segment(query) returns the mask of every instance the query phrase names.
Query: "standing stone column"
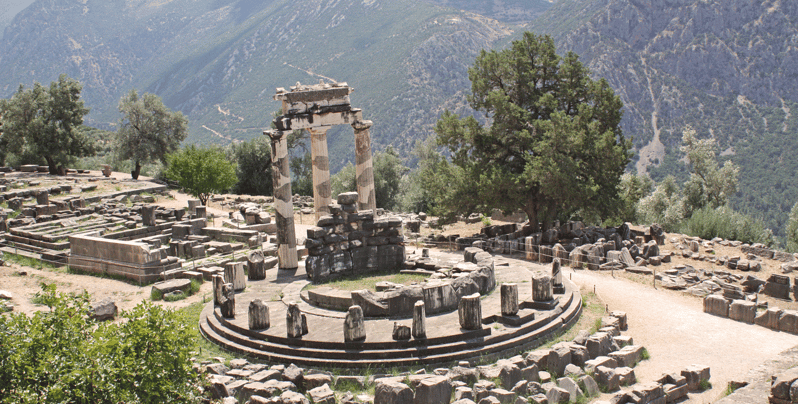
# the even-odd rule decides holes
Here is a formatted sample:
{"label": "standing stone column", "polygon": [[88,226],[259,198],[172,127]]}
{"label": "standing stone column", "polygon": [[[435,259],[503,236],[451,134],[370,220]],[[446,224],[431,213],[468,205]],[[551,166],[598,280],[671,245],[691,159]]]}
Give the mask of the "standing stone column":
{"label": "standing stone column", "polygon": [[370,134],[369,130],[372,125],[372,121],[357,121],[352,124],[355,136],[356,166],[356,175],[357,191],[359,196],[358,200],[359,210],[371,210],[376,209],[375,189],[373,171],[372,155],[370,141]]}
{"label": "standing stone column", "polygon": [[426,320],[425,309],[425,304],[423,300],[419,300],[414,304],[413,313],[412,331],[412,335],[414,339],[426,339],[426,328],[425,324]]}
{"label": "standing stone column", "polygon": [[196,208],[197,206],[201,206],[201,201],[198,199],[191,199],[187,201],[188,205],[188,210],[189,214],[195,214],[196,212]]}
{"label": "standing stone column", "polygon": [[248,317],[250,330],[262,330],[270,327],[269,308],[261,299],[257,299],[250,302],[249,307],[249,315]]}
{"label": "standing stone column", "polygon": [[271,139],[272,167],[272,173],[275,202],[275,220],[277,227],[277,234],[279,269],[296,269],[298,265],[291,185],[288,149],[287,148],[287,140],[282,131],[264,131]]}
{"label": "standing stone column", "polygon": [[474,294],[462,297],[459,303],[458,310],[459,320],[461,328],[468,330],[478,330],[482,328],[482,322],[480,294],[475,292]]}
{"label": "standing stone column", "polygon": [[288,338],[299,338],[303,335],[302,316],[301,312],[296,302],[290,302],[286,314],[286,322],[287,334]]}
{"label": "standing stone column", "polygon": [[262,280],[266,278],[265,261],[263,253],[257,250],[250,253],[247,258],[248,268],[248,277],[249,281]]}
{"label": "standing stone column", "polygon": [[231,283],[234,287],[234,291],[243,291],[246,287],[246,277],[244,269],[244,264],[240,262],[230,262],[225,265],[224,273],[226,282]]}
{"label": "standing stone column", "polygon": [[549,275],[539,271],[537,271],[532,274],[533,301],[538,302],[547,302],[553,299],[552,279]]}
{"label": "standing stone column", "polygon": [[363,341],[366,339],[366,335],[363,311],[361,307],[357,305],[349,306],[348,312],[345,318],[344,327],[344,336],[345,342]]}
{"label": "standing stone column", "polygon": [[329,214],[329,209],[328,205],[332,202],[331,195],[331,190],[328,147],[326,134],[329,127],[309,128],[311,143],[312,171],[315,218],[317,222],[324,215]]}
{"label": "standing stone column", "polygon": [[518,285],[515,283],[505,283],[501,285],[501,311],[503,316],[514,316],[518,313],[519,309],[518,298]]}

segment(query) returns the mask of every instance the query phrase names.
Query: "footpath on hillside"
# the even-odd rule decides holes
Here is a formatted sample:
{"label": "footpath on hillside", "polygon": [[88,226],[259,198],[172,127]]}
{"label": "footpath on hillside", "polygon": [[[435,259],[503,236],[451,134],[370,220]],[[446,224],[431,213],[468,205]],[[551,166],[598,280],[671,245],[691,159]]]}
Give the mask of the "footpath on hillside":
{"label": "footpath on hillside", "polygon": [[[625,279],[614,278],[609,274],[567,268],[563,273],[578,285],[588,290],[595,290],[600,299],[608,305],[609,311],[618,310],[627,312],[629,329],[624,333],[633,337],[636,344],[644,346],[651,355],[651,359],[640,363],[634,370],[639,381],[650,381],[665,373],[676,372],[692,364],[710,365],[712,388],[700,394],[691,393],[689,403],[712,403],[724,397],[728,382],[734,380],[745,380],[750,370],[768,361],[778,359],[780,353],[798,345],[798,336],[775,331],[755,325],[751,325],[704,313],[702,300],[692,296],[671,292]],[[767,402],[767,397],[762,397],[762,403]]]}

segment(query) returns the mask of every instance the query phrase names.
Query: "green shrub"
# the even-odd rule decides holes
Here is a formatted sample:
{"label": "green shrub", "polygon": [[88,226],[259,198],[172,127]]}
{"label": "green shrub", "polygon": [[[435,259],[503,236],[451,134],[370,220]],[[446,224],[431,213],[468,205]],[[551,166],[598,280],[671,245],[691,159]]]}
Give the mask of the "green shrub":
{"label": "green shrub", "polygon": [[746,243],[762,243],[768,245],[773,245],[772,233],[768,231],[762,221],[737,212],[730,208],[725,206],[715,209],[707,207],[694,211],[692,215],[683,225],[681,231],[682,233],[708,240],[717,237],[730,240],[736,240]]}
{"label": "green shrub", "polygon": [[0,317],[0,403],[152,403],[156,402],[187,403],[199,402],[201,393],[199,374],[193,371],[189,358],[191,346],[185,343],[192,336],[189,328],[181,322],[176,312],[144,302],[121,314],[127,320],[119,323],[98,323],[90,318],[90,299],[88,293],[77,295],[57,293],[55,285],[43,285],[40,297],[50,310],[37,312],[30,316],[20,313],[11,313]]}

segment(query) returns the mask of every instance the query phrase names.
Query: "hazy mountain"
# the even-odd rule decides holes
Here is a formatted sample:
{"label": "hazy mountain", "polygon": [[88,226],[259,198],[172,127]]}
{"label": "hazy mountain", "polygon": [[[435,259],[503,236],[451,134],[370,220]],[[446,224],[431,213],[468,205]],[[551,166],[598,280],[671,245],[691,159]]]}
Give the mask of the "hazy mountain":
{"label": "hazy mountain", "polygon": [[553,35],[561,51],[571,50],[582,56],[597,77],[605,77],[625,103],[624,128],[627,135],[632,136],[640,157],[636,168],[649,171],[655,179],[667,174],[685,175],[685,167],[678,152],[683,127],[690,124],[703,136],[717,139],[725,156],[741,165],[741,191],[733,200],[737,208],[764,217],[776,231],[781,231],[789,209],[798,199],[798,184],[794,178],[796,159],[789,154],[798,144],[798,86],[794,83],[798,73],[798,3],[778,0],[726,0],[722,1],[688,0],[651,1],[637,0],[561,0],[529,26],[532,30]]}
{"label": "hazy mountain", "polygon": [[[173,0],[168,2],[149,0],[75,0],[69,1],[39,0],[17,15],[0,44],[0,93],[10,95],[20,83],[48,82],[64,72],[84,83],[84,99],[93,108],[88,122],[103,127],[118,120],[116,109],[119,97],[132,88],[159,94],[168,106],[188,114],[191,124],[189,141],[222,143],[259,136],[280,104],[272,99],[276,87],[288,87],[298,81],[316,83],[323,77],[347,82],[356,89],[351,101],[375,122],[372,136],[377,150],[389,144],[408,152],[415,139],[426,137],[442,109],[465,110],[464,92],[470,88],[466,70],[479,50],[489,47],[512,32],[508,26],[480,15],[409,0],[258,1],[250,0]],[[353,158],[351,129],[331,132],[330,150],[334,170]]]}
{"label": "hazy mountain", "polygon": [[2,38],[4,29],[9,25],[14,17],[27,6],[31,4],[34,0],[0,0],[0,38]]}

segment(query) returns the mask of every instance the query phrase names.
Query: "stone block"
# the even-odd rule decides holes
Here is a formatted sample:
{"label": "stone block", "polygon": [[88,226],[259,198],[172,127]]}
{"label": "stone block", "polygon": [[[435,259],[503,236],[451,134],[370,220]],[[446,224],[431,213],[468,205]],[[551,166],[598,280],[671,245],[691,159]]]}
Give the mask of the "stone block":
{"label": "stone block", "polygon": [[571,350],[567,343],[560,343],[553,346],[547,359],[547,369],[559,375],[563,375],[565,371],[566,366],[571,363]]}
{"label": "stone block", "polygon": [[783,332],[787,332],[793,334],[798,334],[798,311],[790,310],[784,310],[781,314],[779,318],[779,330]]}
{"label": "stone block", "polygon": [[[108,297],[97,302],[92,303],[91,308],[91,318],[97,321],[103,321],[114,320],[118,311],[117,307],[114,301]],[[0,291],[0,297],[4,297],[3,296],[4,291]]]}
{"label": "stone block", "polygon": [[172,279],[152,284],[152,290],[156,291],[162,295],[166,295],[168,293],[177,291],[187,293],[190,289],[191,285],[191,281],[188,279]]}
{"label": "stone block", "polygon": [[750,324],[754,323],[757,311],[756,305],[754,302],[739,300],[735,300],[730,304],[729,314],[729,318],[733,320],[744,322]]}
{"label": "stone block", "polygon": [[617,366],[634,367],[642,358],[644,347],[637,345],[630,345],[625,347],[618,351],[611,352],[608,356],[616,360]]}
{"label": "stone block", "polygon": [[729,304],[727,300],[722,296],[716,295],[709,295],[704,298],[703,303],[703,308],[705,313],[707,313],[722,317],[728,317],[729,313]]}
{"label": "stone block", "polygon": [[558,387],[567,391],[568,391],[570,400],[571,402],[575,402],[584,396],[583,392],[576,382],[572,379],[568,377],[564,377],[557,380]]}
{"label": "stone block", "polygon": [[568,391],[556,386],[552,386],[546,390],[546,395],[547,399],[550,404],[564,404],[570,402],[570,395]]}
{"label": "stone block", "polygon": [[265,261],[265,257],[261,251],[256,250],[247,255],[247,274],[250,281],[264,280],[266,278]]}
{"label": "stone block", "polygon": [[591,359],[594,359],[600,356],[605,356],[611,352],[611,337],[608,333],[598,332],[589,337],[586,342],[585,346]]}
{"label": "stone block", "polygon": [[633,369],[629,367],[622,366],[614,369],[619,378],[619,384],[625,386],[631,385],[636,383],[636,376]]}
{"label": "stone block", "polygon": [[595,373],[597,368],[601,366],[608,368],[615,368],[619,365],[616,360],[608,356],[600,356],[596,358],[589,360],[585,363],[585,372],[590,373]]}
{"label": "stone block", "polygon": [[416,387],[415,391],[414,404],[446,404],[450,403],[452,392],[452,387],[449,379],[444,376],[433,376],[421,380]]}
{"label": "stone block", "polygon": [[288,338],[299,338],[303,335],[302,316],[301,312],[297,303],[295,302],[290,302],[286,314],[286,322],[287,334]]}
{"label": "stone block", "polygon": [[757,325],[768,328],[774,330],[779,330],[779,319],[783,311],[777,307],[769,308],[756,316],[754,321]]}
{"label": "stone block", "polygon": [[686,378],[687,383],[689,391],[694,391],[698,389],[700,384],[705,381],[709,381],[710,377],[710,369],[708,366],[698,365],[692,365],[685,369],[681,371],[681,375]]}
{"label": "stone block", "polygon": [[308,396],[309,396],[313,404],[334,404],[336,403],[334,390],[330,389],[329,384],[324,384],[324,385],[310,389],[308,392]]}
{"label": "stone block", "polygon": [[[425,310],[431,314],[434,314],[446,311],[450,311],[457,307],[458,300],[453,287],[448,283],[447,283],[423,287],[423,293],[425,306]],[[404,310],[402,312],[406,313],[408,311]]]}
{"label": "stone block", "polygon": [[586,375],[582,376],[578,379],[580,385],[584,386],[584,392],[588,397],[592,397],[597,395],[601,392],[598,385],[592,376]]}
{"label": "stone block", "polygon": [[405,384],[385,378],[387,379],[378,379],[376,383],[375,390],[374,403],[387,404],[414,404],[414,397],[413,390]]}
{"label": "stone block", "polygon": [[602,366],[596,367],[595,375],[595,380],[600,386],[604,386],[607,391],[614,391],[618,389],[620,384],[620,378],[616,373],[614,369]]}
{"label": "stone block", "polygon": [[398,322],[394,322],[393,330],[392,335],[392,339],[398,341],[403,341],[411,339],[411,330],[409,326],[399,324]]}

